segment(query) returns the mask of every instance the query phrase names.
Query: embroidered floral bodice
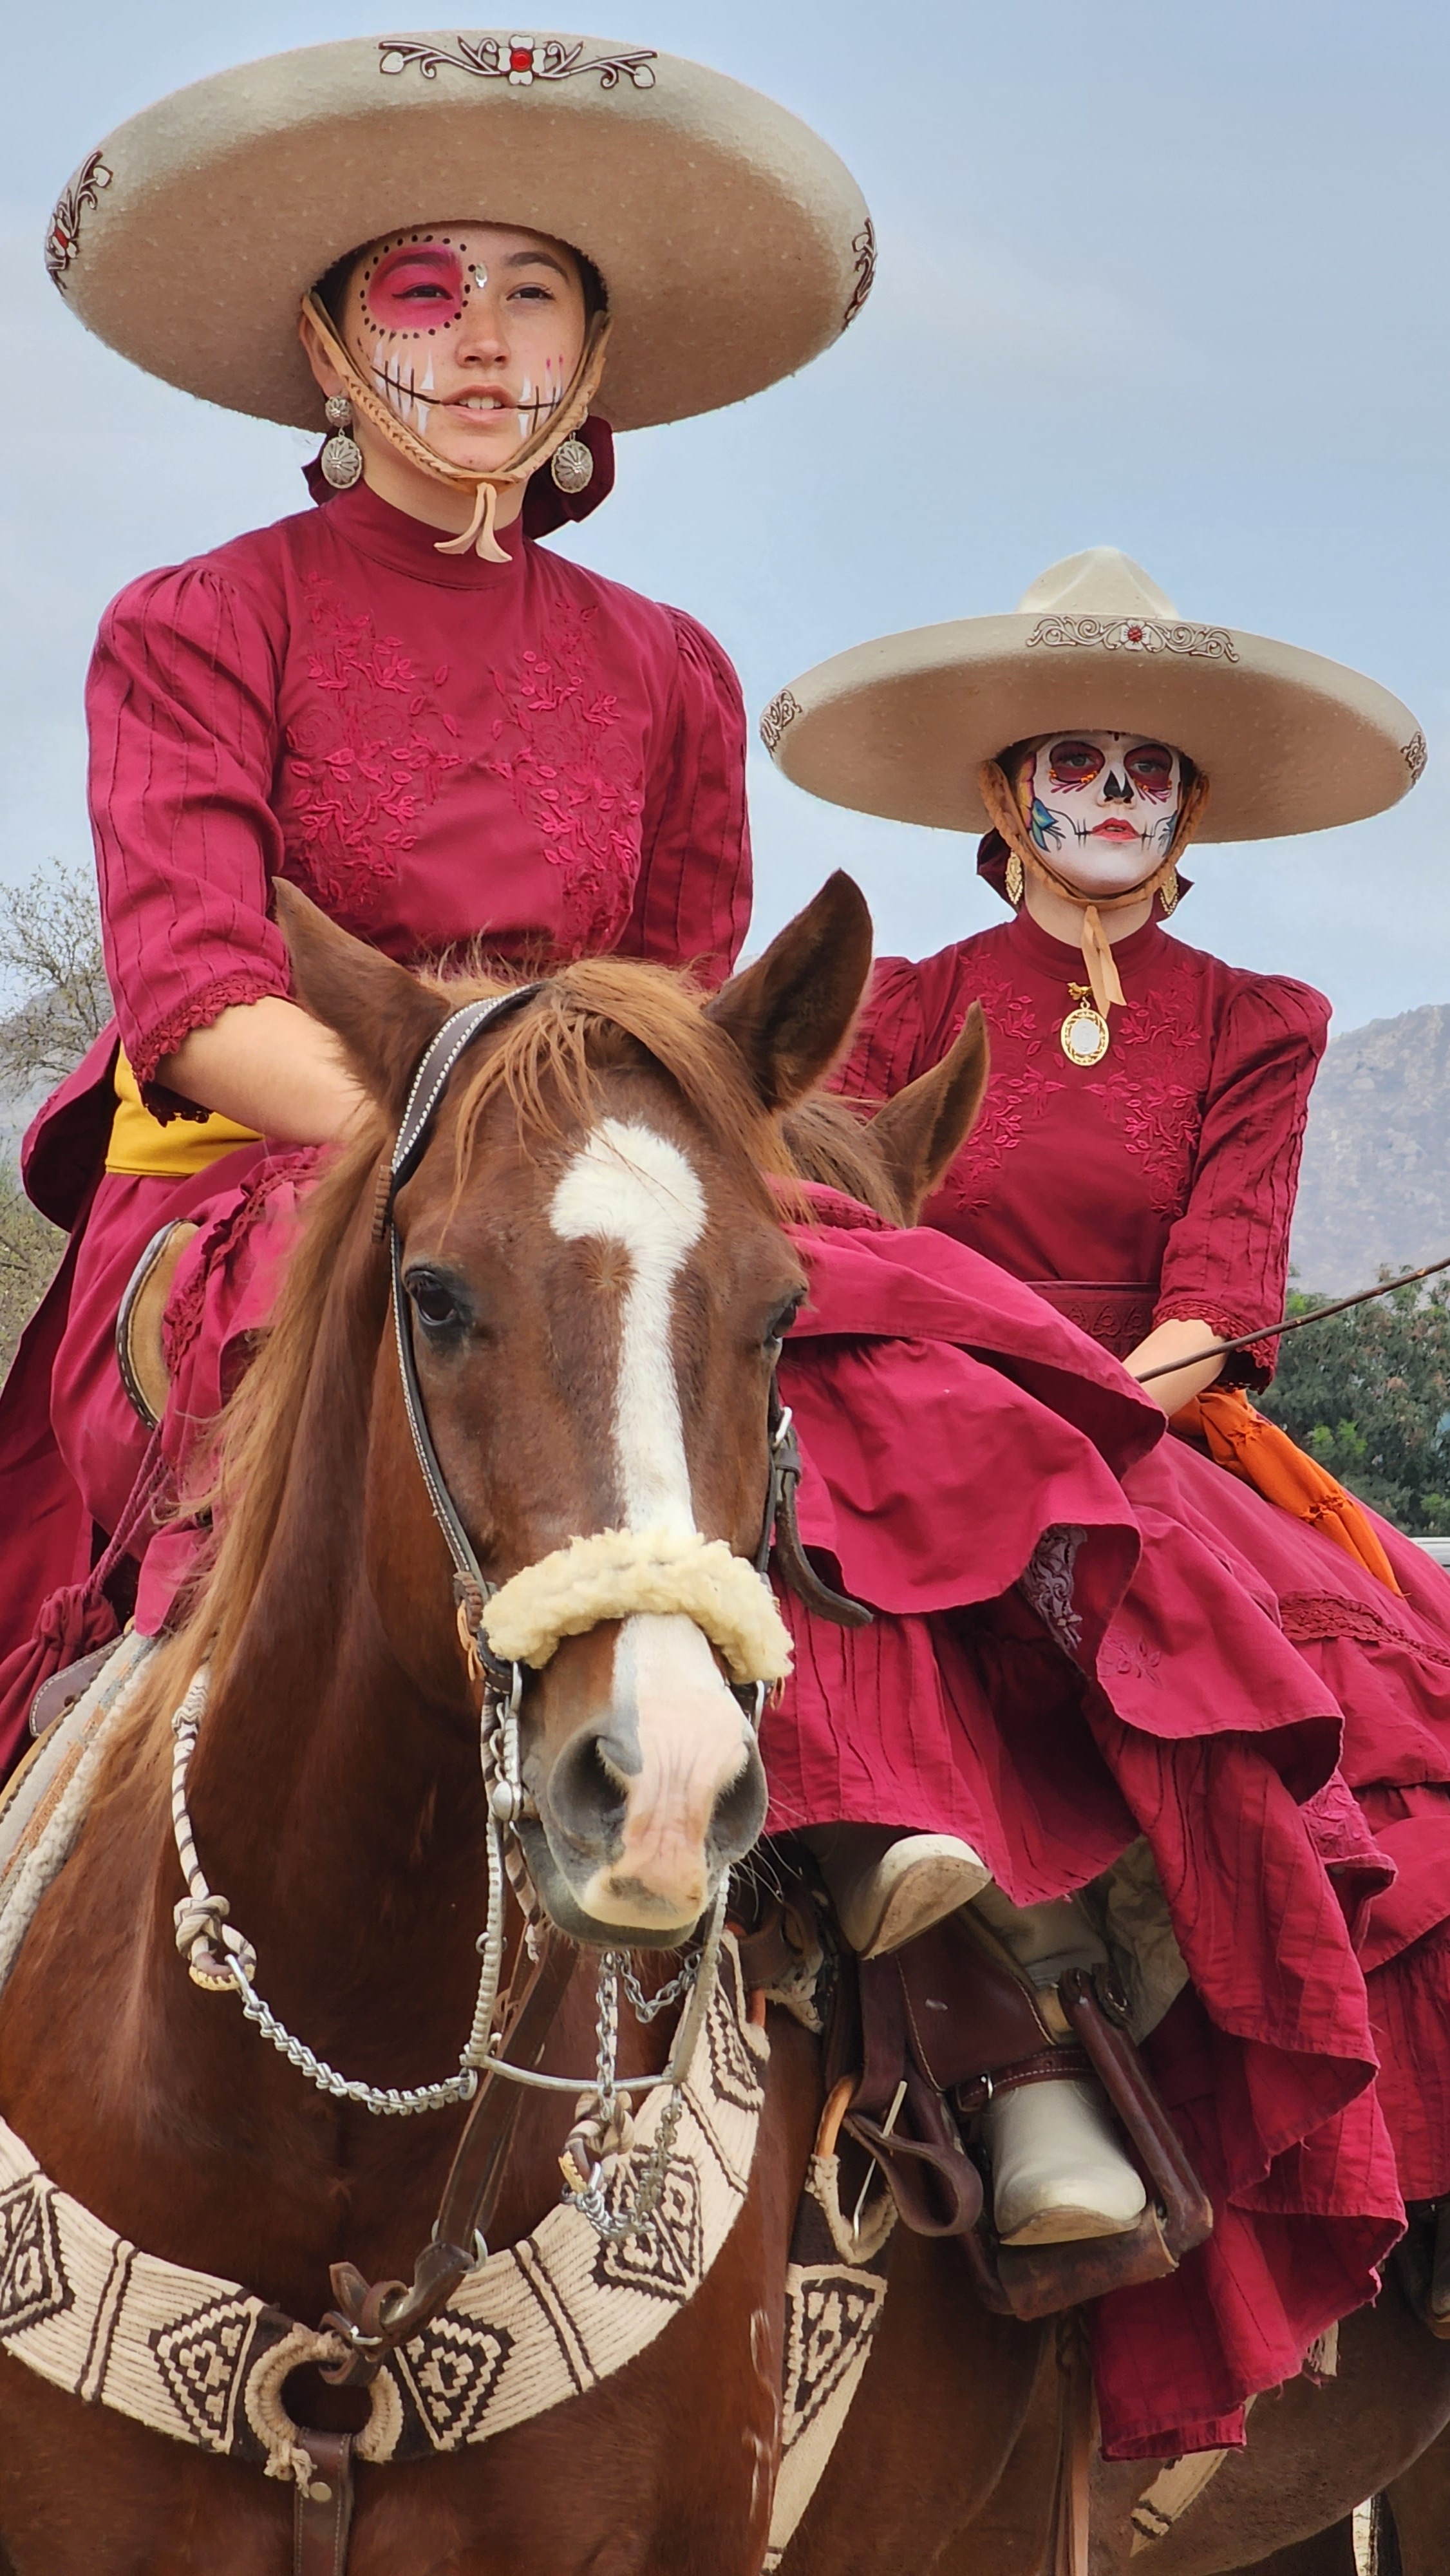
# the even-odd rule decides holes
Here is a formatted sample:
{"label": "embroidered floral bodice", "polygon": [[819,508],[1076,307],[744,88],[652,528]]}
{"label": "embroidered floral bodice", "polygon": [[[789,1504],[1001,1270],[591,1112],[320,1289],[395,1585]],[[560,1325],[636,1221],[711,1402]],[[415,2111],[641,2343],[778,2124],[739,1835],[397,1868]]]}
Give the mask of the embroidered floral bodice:
{"label": "embroidered floral bodice", "polygon": [[731,665],[699,626],[508,531],[506,565],[438,555],[432,531],[362,487],[129,587],[106,613],[90,678],[91,792],[109,970],[124,1044],[143,1085],[184,1036],[231,1004],[289,990],[284,953],[268,911],[271,879],[285,874],[343,926],[405,961],[479,942],[489,954],[527,963],[611,950],[697,966],[717,981],[732,963],[750,913],[743,710]]}
{"label": "embroidered floral bodice", "polygon": [[[1198,1317],[1232,1337],[1282,1313],[1289,1231],[1308,1095],[1326,1033],[1329,1005],[1306,985],[1231,968],[1150,923],[1114,948],[1127,1005],[1112,1012],[1109,1052],[1092,1068],[1070,1062],[1058,1035],[1084,971],[1080,951],[1051,938],[1026,913],[922,961],[882,960],[843,1088],[869,1098],[887,1098],[946,1054],[973,999],[981,1000],[991,1039],[991,1073],[981,1120],[925,1218],[1037,1286],[1093,1336],[1126,1353],[1157,1320]],[[1251,1353],[1253,1375],[1266,1375],[1267,1345]]]}

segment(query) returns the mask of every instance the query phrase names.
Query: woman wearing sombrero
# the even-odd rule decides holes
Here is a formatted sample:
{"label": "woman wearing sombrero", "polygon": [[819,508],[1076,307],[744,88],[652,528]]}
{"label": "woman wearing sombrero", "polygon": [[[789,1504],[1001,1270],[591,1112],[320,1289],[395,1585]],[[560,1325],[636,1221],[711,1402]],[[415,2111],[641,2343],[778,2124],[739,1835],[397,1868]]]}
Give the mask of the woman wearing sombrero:
{"label": "woman wearing sombrero", "polygon": [[[1331,1871],[1372,1838],[1399,1873],[1355,1922],[1382,2067],[1379,2085],[1406,2201],[1437,2200],[1450,2189],[1450,1630],[1445,1580],[1420,1552],[1355,1502],[1247,1401],[1273,1374],[1302,1131],[1329,1005],[1299,982],[1234,969],[1163,929],[1187,887],[1178,869],[1190,842],[1256,839],[1350,823],[1395,803],[1424,768],[1424,741],[1408,710],[1376,683],[1317,655],[1244,632],[1185,620],[1139,567],[1113,549],[1093,549],[1049,569],[1013,613],[938,626],[861,645],[789,684],[762,726],[777,763],[801,787],[856,810],[985,836],[976,863],[1014,917],[920,962],[883,960],[843,1088],[864,1101],[890,1097],[944,1056],[977,1001],[991,1033],[992,1075],[981,1121],[925,1213],[926,1222],[998,1263],[1143,1376],[1177,1432],[1124,1474],[1125,1488],[1168,1541],[1176,1528],[1204,1538],[1244,1595],[1265,1605],[1343,1716],[1342,1775],[1309,1810]],[[1080,1904],[1013,1907],[996,1887],[977,1900],[1029,1974],[1092,1950]],[[837,1863],[868,1929],[889,1881],[904,1917],[915,1841],[895,1832],[842,1838]],[[1263,1337],[1228,1359],[1195,1355],[1263,1328]],[[934,1838],[924,1849],[923,1889],[941,1869]],[[815,1821],[862,1814],[838,1797]],[[921,1802],[922,1824],[944,1823],[940,1803]]]}
{"label": "woman wearing sombrero", "polygon": [[93,1532],[116,1539],[166,1389],[158,1330],[185,1381],[172,1421],[206,1422],[241,1365],[318,1150],[345,1132],[361,1097],[328,1038],[293,1003],[269,888],[283,874],[356,934],[411,962],[468,947],[520,965],[611,950],[724,976],[750,915],[743,707],[730,663],[696,622],[551,554],[535,540],[598,505],[613,483],[612,431],[679,419],[745,397],[799,367],[835,340],[870,288],[871,223],[847,170],[797,119],[731,79],[647,48],[507,35],[336,43],[231,70],[148,108],[92,152],[60,200],[46,249],[53,280],[79,319],[144,368],[208,401],[325,436],[311,476],[316,507],[132,584],[106,613],[90,677],[91,794],[107,961],[118,1021],[40,1114],[25,1153],[31,1195],[73,1234],[70,1255],[7,1389],[0,1466],[17,1480],[7,1526],[8,1758],[29,1686],[105,1632]]}

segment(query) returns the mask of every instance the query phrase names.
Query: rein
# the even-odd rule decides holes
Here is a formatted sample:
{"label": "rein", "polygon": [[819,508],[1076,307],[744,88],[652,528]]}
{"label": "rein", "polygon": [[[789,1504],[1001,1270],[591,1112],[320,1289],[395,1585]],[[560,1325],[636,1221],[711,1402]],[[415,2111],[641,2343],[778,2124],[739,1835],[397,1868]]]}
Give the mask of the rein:
{"label": "rein", "polygon": [[1233,1354],[1264,1339],[1275,1338],[1325,1320],[1450,1269],[1450,1255],[1422,1267],[1303,1313],[1285,1315],[1277,1323],[1263,1326],[1235,1338],[1216,1342],[1182,1359],[1160,1364],[1140,1374],[1130,1372],[1139,1384],[1149,1384],[1153,1379],[1197,1365],[1211,1358]]}
{"label": "rein", "polygon": [[[538,1814],[521,1778],[519,1728],[525,1662],[496,1653],[488,1639],[489,1605],[553,1559],[502,1588],[485,1575],[447,1484],[433,1441],[418,1371],[394,1207],[397,1194],[422,1161],[452,1072],[476,1039],[545,989],[537,982],[464,1006],[443,1024],[416,1069],[376,1207],[373,1237],[388,1240],[392,1319],[407,1423],[428,1498],[452,1560],[460,1642],[480,1698],[480,1757],[486,1797],[487,1906],[473,2019],[457,2073],[429,2085],[385,2089],[342,2075],[285,2028],[255,1988],[256,1954],[203,1874],[187,1804],[187,1777],[206,1703],[209,1673],[202,1666],[173,1717],[172,1823],[188,1895],[175,1907],[177,1945],[195,1982],[206,1991],[237,1993],[245,2015],[317,2089],[380,2116],[410,2116],[467,2102],[470,2106],[430,2241],[416,2259],[413,2283],[370,2283],[348,2262],[331,2267],[338,2307],[323,2323],[349,2344],[347,2356],[323,2375],[341,2385],[367,2385],[389,2353],[418,2334],[487,2251],[486,2237],[524,2087],[583,2096],[563,2159],[565,2194],[604,2240],[617,2242],[648,2229],[655,2218],[684,2104],[684,2083],[714,1994],[730,1883],[726,1872],[705,1925],[699,1953],[659,1996],[645,2000],[622,1951],[599,1954],[596,2069],[590,2079],[544,2073],[538,2065],[575,1966],[574,1953],[541,1917],[517,1839],[519,1825]],[[772,1370],[768,1402],[768,1485],[760,1538],[749,1566],[718,1542],[696,1541],[696,1555],[726,1560],[721,1572],[764,1592],[753,1623],[717,1614],[713,1636],[732,1664],[731,1687],[757,1729],[769,1682],[739,1669],[742,1641],[758,1645],[763,1611],[779,1630],[766,1576],[773,1545],[783,1577],[815,1614],[852,1628],[870,1623],[871,1611],[827,1587],[811,1566],[800,1541],[796,1512],[802,1453]],[[687,1997],[665,2072],[622,2078],[616,2065],[620,1980],[641,2020],[683,1996]],[[603,2189],[605,2162],[629,2145],[633,2128],[622,2096],[668,2087],[657,2136],[625,2208],[610,2210]],[[498,2032],[508,1879],[521,1906],[532,1971],[516,2012]],[[713,1633],[695,1594],[682,1591],[675,1604]],[[586,1624],[626,1609],[605,1599]]]}

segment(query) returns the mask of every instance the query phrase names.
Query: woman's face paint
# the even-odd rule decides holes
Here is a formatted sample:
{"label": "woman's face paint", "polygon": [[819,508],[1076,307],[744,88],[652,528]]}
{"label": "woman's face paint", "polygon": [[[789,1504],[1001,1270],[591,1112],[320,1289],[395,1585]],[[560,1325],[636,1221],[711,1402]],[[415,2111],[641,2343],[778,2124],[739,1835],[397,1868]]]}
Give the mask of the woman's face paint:
{"label": "woman's face paint", "polygon": [[1084,731],[1059,733],[1042,738],[1025,755],[1018,778],[1018,800],[1032,841],[1061,877],[1087,895],[1125,892],[1154,872],[1170,848],[1181,805],[1184,765],[1180,753],[1158,740],[1129,734]]}
{"label": "woman's face paint", "polygon": [[347,295],[343,332],[354,360],[405,425],[448,461],[480,467],[504,463],[558,405],[577,369],[585,334],[584,298],[577,263],[566,247],[522,230],[456,221],[409,229],[370,244],[357,261]]}

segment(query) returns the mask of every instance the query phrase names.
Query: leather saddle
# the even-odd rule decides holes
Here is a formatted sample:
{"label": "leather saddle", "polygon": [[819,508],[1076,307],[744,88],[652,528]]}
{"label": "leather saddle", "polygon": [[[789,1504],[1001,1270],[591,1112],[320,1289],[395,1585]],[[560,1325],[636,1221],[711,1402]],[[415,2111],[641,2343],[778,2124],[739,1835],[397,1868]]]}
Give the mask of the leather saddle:
{"label": "leather saddle", "polygon": [[[1213,2230],[1212,2206],[1125,2024],[1126,2002],[1105,1972],[1072,1971],[1055,1991],[1029,1989],[984,1924],[960,1912],[890,1957],[863,1962],[831,1941],[833,1975],[824,2046],[827,2094],[846,2079],[851,2089],[842,2129],[886,2177],[902,2223],[918,2235],[958,2238],[986,2306],[1025,2319],[1044,2317],[1122,2287],[1168,2275]],[[1123,2235],[1023,2248],[1001,2246],[990,2223],[990,2182],[979,2117],[997,2086],[1046,2076],[1097,2077],[1148,2188],[1148,2206],[1137,2226]],[[826,1906],[804,1871],[782,1870],[780,1894],[758,1899],[760,1919],[741,1941],[747,1983],[768,1986],[779,1972],[779,1957],[802,1949],[802,1922],[819,1938]]]}

